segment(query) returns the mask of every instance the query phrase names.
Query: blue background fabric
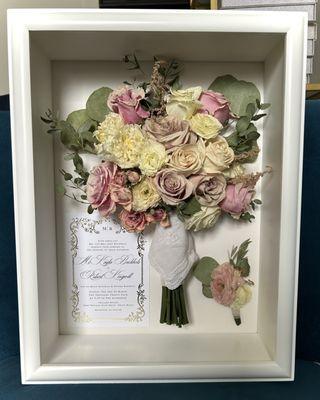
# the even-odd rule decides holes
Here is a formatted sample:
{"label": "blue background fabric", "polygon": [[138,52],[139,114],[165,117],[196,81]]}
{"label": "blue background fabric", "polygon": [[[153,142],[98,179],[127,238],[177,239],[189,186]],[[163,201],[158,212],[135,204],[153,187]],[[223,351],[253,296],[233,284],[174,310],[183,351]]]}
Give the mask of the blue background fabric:
{"label": "blue background fabric", "polygon": [[[0,180],[2,189],[0,207],[0,400],[45,400],[57,399],[98,400],[103,399],[114,400],[149,399],[158,400],[211,398],[216,400],[225,399],[231,400],[244,399],[273,399],[311,400],[319,398],[320,388],[320,309],[320,268],[317,251],[320,243],[320,215],[319,210],[320,202],[317,198],[317,184],[320,180],[320,131],[319,127],[320,107],[320,100],[306,101],[305,156],[304,162],[300,269],[297,338],[296,378],[294,382],[236,383],[136,384],[87,385],[21,385],[20,378],[17,299],[12,182],[9,111],[0,111]],[[0,110],[8,110],[8,96],[0,97]]]}

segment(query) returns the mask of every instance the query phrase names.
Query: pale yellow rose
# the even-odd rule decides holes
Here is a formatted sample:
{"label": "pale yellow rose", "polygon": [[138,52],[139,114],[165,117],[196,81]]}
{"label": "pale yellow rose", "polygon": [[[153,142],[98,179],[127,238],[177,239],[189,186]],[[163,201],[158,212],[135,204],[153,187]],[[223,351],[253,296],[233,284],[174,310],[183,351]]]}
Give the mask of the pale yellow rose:
{"label": "pale yellow rose", "polygon": [[160,196],[154,184],[152,179],[148,177],[143,179],[132,188],[132,192],[133,200],[132,207],[134,211],[145,211],[150,208],[156,206],[160,200]]}
{"label": "pale yellow rose", "polygon": [[106,117],[104,121],[100,123],[97,129],[94,133],[94,135],[101,144],[108,142],[114,138],[124,126],[124,123],[122,119],[119,114],[114,113],[110,112]]}
{"label": "pale yellow rose", "polygon": [[252,292],[251,288],[248,284],[244,284],[237,289],[236,292],[235,300],[233,302],[230,307],[234,309],[239,309],[245,305],[251,300],[252,296]]}
{"label": "pale yellow rose", "polygon": [[190,119],[202,105],[198,100],[203,89],[199,86],[197,87],[193,87],[183,90],[172,90],[171,94],[168,98],[166,107],[167,115],[174,116],[183,120]]}
{"label": "pale yellow rose", "polygon": [[177,171],[186,176],[199,172],[203,165],[205,157],[205,147],[201,138],[197,143],[193,144],[189,144],[183,145],[175,149],[170,155],[168,164],[169,164],[171,168]]}
{"label": "pale yellow rose", "polygon": [[213,227],[218,220],[221,214],[221,210],[219,206],[209,207],[201,206],[201,210],[197,212],[190,217],[185,220],[185,226],[187,230],[199,231],[203,229],[207,229]]}
{"label": "pale yellow rose", "polygon": [[147,141],[141,130],[140,125],[131,124],[129,125],[124,125],[117,135],[116,134],[111,142],[104,146],[105,156],[106,154],[107,159],[116,163],[122,168],[130,168],[137,167],[139,164],[141,154],[144,147]]}
{"label": "pale yellow rose", "polygon": [[232,179],[244,175],[245,171],[243,164],[237,163],[232,163],[229,168],[225,170],[222,172],[225,177],[228,178]]}
{"label": "pale yellow rose", "polygon": [[204,139],[212,139],[216,137],[223,128],[223,125],[216,118],[211,115],[207,114],[198,113],[191,117],[190,124],[191,130]]}
{"label": "pale yellow rose", "polygon": [[160,143],[153,140],[149,140],[146,145],[142,150],[139,163],[139,167],[143,175],[154,176],[161,168],[167,161],[168,157],[164,146]]}
{"label": "pale yellow rose", "polygon": [[233,150],[229,146],[226,140],[223,137],[219,136],[217,138],[207,144],[205,151],[205,158],[203,168],[203,172],[208,173],[212,173],[226,170],[231,164],[234,160],[234,154]]}

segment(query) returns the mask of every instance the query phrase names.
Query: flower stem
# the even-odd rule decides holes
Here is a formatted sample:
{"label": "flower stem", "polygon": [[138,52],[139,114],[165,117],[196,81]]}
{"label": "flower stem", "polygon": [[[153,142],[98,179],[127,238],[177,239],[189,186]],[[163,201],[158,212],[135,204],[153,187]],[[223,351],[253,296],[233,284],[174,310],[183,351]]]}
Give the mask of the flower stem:
{"label": "flower stem", "polygon": [[164,286],[162,288],[162,296],[160,318],[160,323],[165,323],[169,325],[174,324],[179,327],[181,327],[189,322],[188,320],[184,296],[183,286],[181,284],[177,289],[171,290]]}

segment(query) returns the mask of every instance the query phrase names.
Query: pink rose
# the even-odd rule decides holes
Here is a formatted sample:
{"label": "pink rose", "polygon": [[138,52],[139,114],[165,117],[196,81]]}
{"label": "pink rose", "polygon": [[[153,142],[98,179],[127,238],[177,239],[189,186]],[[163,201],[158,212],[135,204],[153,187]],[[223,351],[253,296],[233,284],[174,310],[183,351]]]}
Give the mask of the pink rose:
{"label": "pink rose", "polygon": [[220,304],[226,306],[230,306],[234,302],[236,294],[236,290],[245,283],[244,279],[241,277],[240,272],[233,267],[230,263],[227,262],[220,265],[213,270],[212,276],[212,280],[210,286],[213,298]]}
{"label": "pink rose", "polygon": [[225,191],[225,197],[219,204],[222,210],[226,212],[231,214],[235,218],[239,218],[242,213],[247,211],[251,202],[253,197],[254,197],[255,193],[254,189],[250,186],[246,186],[242,183],[235,184],[228,184]]}
{"label": "pink rose", "polygon": [[130,190],[131,189],[126,188],[126,187],[115,184],[111,184],[110,191],[111,198],[115,203],[120,205],[125,209],[129,211],[131,210],[132,206],[132,194]]}
{"label": "pink rose", "polygon": [[147,223],[146,217],[144,212],[138,212],[132,211],[122,210],[119,215],[119,218],[121,222],[122,227],[126,229],[129,233],[136,232],[142,232],[144,229]]}
{"label": "pink rose", "polygon": [[169,168],[166,168],[159,171],[156,175],[154,179],[155,184],[158,191],[163,201],[167,204],[172,205],[176,205],[180,203],[190,197],[193,191],[193,184],[183,175]]}
{"label": "pink rose", "polygon": [[110,187],[113,181],[117,171],[117,167],[114,163],[110,162],[103,162],[92,169],[87,181],[87,185],[86,192],[88,201],[94,209],[98,209],[98,210],[102,216],[106,217],[113,213],[116,208],[116,204],[112,199],[110,195]]}
{"label": "pink rose", "polygon": [[199,112],[207,113],[213,116],[218,119],[220,123],[224,125],[233,115],[231,112],[229,103],[227,99],[220,93],[208,90],[201,93],[199,100],[202,103],[202,107]]}
{"label": "pink rose", "polygon": [[108,107],[113,111],[117,113],[121,116],[125,123],[130,124],[134,124],[139,123],[145,118],[149,117],[150,113],[143,108],[140,102],[145,96],[145,91],[141,88],[134,89],[127,86],[125,86],[110,93],[107,103]]}
{"label": "pink rose", "polygon": [[146,214],[146,219],[148,223],[154,223],[159,222],[162,227],[167,227],[171,226],[168,214],[167,213],[164,209],[158,208],[157,209],[153,209],[151,212],[147,213]]}

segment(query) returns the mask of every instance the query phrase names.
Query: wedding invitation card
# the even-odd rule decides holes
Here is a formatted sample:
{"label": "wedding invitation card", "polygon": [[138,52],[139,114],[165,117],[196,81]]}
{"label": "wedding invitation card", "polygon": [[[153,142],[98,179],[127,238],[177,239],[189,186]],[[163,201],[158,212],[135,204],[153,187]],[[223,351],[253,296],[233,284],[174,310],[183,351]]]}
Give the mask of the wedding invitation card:
{"label": "wedding invitation card", "polygon": [[148,244],[143,233],[132,234],[127,232],[112,218],[104,219],[98,219],[87,215],[71,217],[69,227],[69,254],[70,266],[68,284],[70,306],[68,307],[72,323],[75,327],[144,327],[148,325],[149,295],[149,285],[147,248]]}

